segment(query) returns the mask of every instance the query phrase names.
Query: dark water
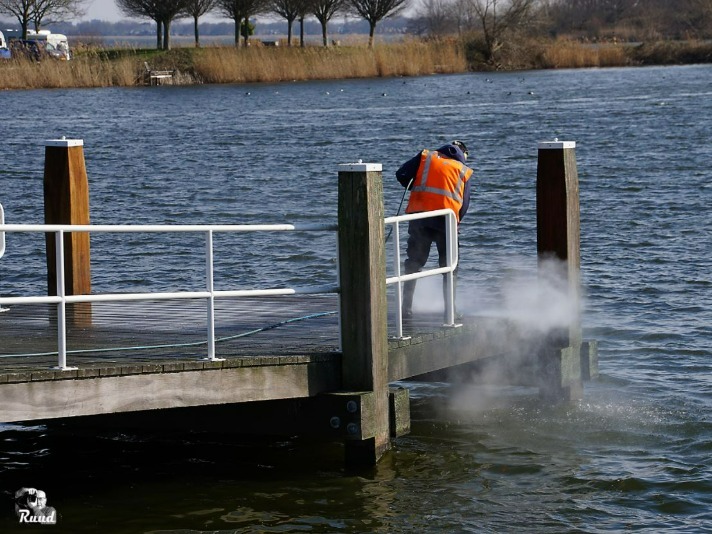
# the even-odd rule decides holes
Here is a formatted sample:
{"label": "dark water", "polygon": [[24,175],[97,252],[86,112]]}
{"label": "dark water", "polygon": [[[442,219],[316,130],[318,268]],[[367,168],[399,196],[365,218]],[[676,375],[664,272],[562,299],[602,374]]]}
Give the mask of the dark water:
{"label": "dark water", "polygon": [[[42,488],[61,516],[60,532],[530,532],[712,532],[712,216],[712,66],[672,68],[609,69],[242,86],[0,92],[0,197],[8,222],[41,223],[43,140],[63,135],[84,139],[94,223],[214,223],[334,221],[337,164],[360,159],[384,164],[386,212],[395,213],[403,192],[392,177],[397,165],[420,150],[458,137],[468,143],[478,180],[472,210],[462,227],[460,307],[470,313],[518,313],[540,319],[550,311],[544,302],[516,300],[536,269],[535,192],[537,142],[556,138],[576,141],[581,197],[585,337],[599,339],[601,379],[587,386],[583,401],[556,407],[540,404],[532,390],[412,383],[413,428],[372,472],[353,474],[342,471],[337,447],[297,440],[253,442],[229,434],[230,421],[210,432],[5,426],[0,432],[3,532],[32,530],[16,523],[10,495],[23,485]],[[223,242],[217,286],[246,286],[269,279],[289,285],[305,277],[320,283],[333,281],[333,241],[278,237],[279,257],[266,259],[265,244],[257,241]],[[138,240],[130,252],[109,238],[92,241],[94,285],[99,290],[186,288],[200,271],[202,259],[192,265],[190,243],[172,242],[175,259],[155,259],[155,246]],[[7,256],[0,260],[0,294],[43,290],[43,241],[9,236]]]}

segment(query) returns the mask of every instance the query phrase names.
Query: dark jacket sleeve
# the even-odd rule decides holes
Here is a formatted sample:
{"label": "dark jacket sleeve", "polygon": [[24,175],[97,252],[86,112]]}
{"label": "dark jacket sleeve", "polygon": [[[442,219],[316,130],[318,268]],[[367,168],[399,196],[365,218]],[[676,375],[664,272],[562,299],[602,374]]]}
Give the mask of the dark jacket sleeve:
{"label": "dark jacket sleeve", "polygon": [[[415,179],[420,164],[421,154],[418,154],[403,164],[396,172],[396,178],[403,187],[407,187],[411,181]],[[413,188],[411,182],[409,189]]]}
{"label": "dark jacket sleeve", "polygon": [[463,203],[459,212],[459,218],[461,223],[469,208],[471,191],[472,187],[472,176],[465,184],[463,195]]}

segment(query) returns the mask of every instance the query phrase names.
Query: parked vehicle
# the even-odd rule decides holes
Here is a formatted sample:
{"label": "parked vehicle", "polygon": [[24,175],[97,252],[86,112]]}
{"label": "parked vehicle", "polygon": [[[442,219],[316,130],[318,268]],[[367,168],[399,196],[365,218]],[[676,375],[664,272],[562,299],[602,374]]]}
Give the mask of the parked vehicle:
{"label": "parked vehicle", "polygon": [[11,59],[11,53],[8,47],[8,44],[2,31],[0,31],[0,59]]}
{"label": "parked vehicle", "polygon": [[45,50],[45,43],[40,41],[26,40],[13,38],[9,42],[9,49],[13,58],[24,58],[36,61],[40,61],[43,57],[47,57],[48,55]]}
{"label": "parked vehicle", "polygon": [[26,41],[33,41],[37,43],[42,43],[42,48],[44,53],[56,59],[65,60],[69,60],[71,56],[67,35],[52,33],[48,30],[41,30],[37,32],[28,29]]}

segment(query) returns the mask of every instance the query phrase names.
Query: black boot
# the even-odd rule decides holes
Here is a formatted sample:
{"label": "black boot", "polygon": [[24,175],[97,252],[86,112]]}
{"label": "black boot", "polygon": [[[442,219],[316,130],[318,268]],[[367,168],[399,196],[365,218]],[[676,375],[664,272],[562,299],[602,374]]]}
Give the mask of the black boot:
{"label": "black boot", "polygon": [[[442,290],[443,294],[444,316],[444,321],[447,322],[447,282],[447,275],[443,275],[442,278],[443,283]],[[456,270],[453,274],[453,298],[456,302],[457,276]],[[462,319],[462,314],[458,312],[455,304],[454,315],[454,321],[456,322]]]}
{"label": "black boot", "polygon": [[416,285],[416,280],[410,280],[403,283],[402,306],[401,310],[403,319],[408,319],[412,317],[412,305],[414,293]]}

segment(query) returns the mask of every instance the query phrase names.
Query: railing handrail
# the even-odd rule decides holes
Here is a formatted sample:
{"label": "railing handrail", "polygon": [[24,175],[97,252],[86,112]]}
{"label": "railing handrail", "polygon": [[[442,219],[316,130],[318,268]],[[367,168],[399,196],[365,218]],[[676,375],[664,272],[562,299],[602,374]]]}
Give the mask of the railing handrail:
{"label": "railing handrail", "polygon": [[61,225],[53,224],[48,225],[28,224],[0,224],[0,232],[41,232],[48,233],[60,231],[66,232],[113,233],[158,233],[162,232],[169,233],[196,233],[209,231],[216,232],[242,232],[265,231],[336,231],[339,227],[335,224],[283,224],[261,225],[254,224],[244,225],[212,225],[208,224],[196,225],[79,225],[65,224]]}
{"label": "railing handrail", "polygon": [[[384,219],[385,224],[394,224],[394,267],[396,275],[386,279],[386,284],[396,284],[396,337],[403,338],[402,297],[402,282],[442,274],[446,276],[445,297],[445,326],[452,327],[458,326],[455,321],[454,272],[458,264],[457,227],[457,221],[455,213],[450,208],[388,217]],[[438,216],[446,216],[445,228],[446,232],[446,252],[447,266],[435,268],[415,273],[401,274],[399,223]]]}
{"label": "railing handrail", "polygon": [[[58,369],[68,369],[66,358],[66,304],[71,303],[154,300],[197,299],[207,299],[207,340],[208,354],[206,359],[212,361],[221,361],[215,354],[214,302],[216,298],[277,295],[339,293],[339,285],[326,285],[310,287],[236,290],[215,290],[213,284],[213,234],[267,231],[336,231],[339,227],[335,224],[287,224],[213,225],[209,224],[193,225],[133,225],[8,224],[0,223],[0,235],[4,232],[34,232],[55,234],[57,296],[0,297],[0,304],[33,304],[48,303],[57,305]],[[202,291],[126,293],[102,293],[86,295],[66,295],[64,275],[64,234],[73,232],[102,233],[198,233],[205,236],[206,261],[205,266],[206,290]]]}
{"label": "railing handrail", "polygon": [[[271,231],[338,231],[338,224],[245,224],[149,225],[111,225],[33,224],[6,224],[0,219],[0,236],[7,232],[28,232],[55,233],[57,276],[57,296],[0,297],[0,304],[58,304],[58,369],[68,369],[66,361],[66,304],[79,303],[123,301],[190,299],[206,299],[208,318],[208,360],[219,361],[215,354],[214,311],[214,299],[219,298],[307,294],[340,293],[339,284],[308,287],[232,290],[215,290],[213,286],[213,251],[212,238],[214,233],[229,233]],[[206,291],[123,293],[101,293],[86,295],[65,295],[63,262],[64,254],[64,234],[74,232],[101,233],[200,233],[206,236]],[[401,308],[403,282],[440,274],[446,275],[450,290],[446,295],[446,321],[448,326],[454,326],[454,299],[452,277],[457,264],[457,223],[454,212],[448,208],[434,211],[388,217],[384,218],[384,224],[395,224],[395,238],[396,276],[387,277],[386,284],[397,284],[397,297],[396,328],[398,337],[403,337],[403,330]],[[433,217],[445,216],[447,221],[446,228],[447,266],[431,269],[416,273],[400,274],[400,241],[397,228],[400,222]]]}
{"label": "railing handrail", "polygon": [[388,225],[397,221],[400,222],[433,217],[445,215],[455,217],[455,214],[453,210],[449,208],[444,208],[442,209],[413,213],[387,217],[384,218],[384,222]]}
{"label": "railing handrail", "polygon": [[258,296],[277,296],[301,294],[312,294],[339,293],[338,285],[314,286],[290,288],[238,290],[214,290],[212,293],[208,291],[155,292],[131,293],[102,293],[86,295],[67,295],[63,297],[53,296],[5,297],[0,297],[0,304],[55,304],[63,301],[67,303],[80,303],[155,300],[173,300],[206,298],[211,296],[224,298]]}

